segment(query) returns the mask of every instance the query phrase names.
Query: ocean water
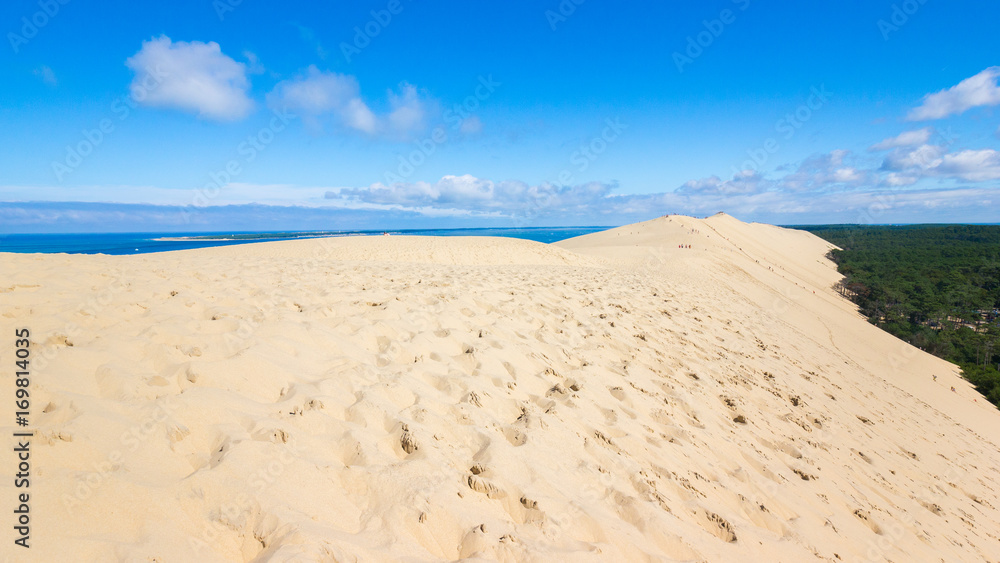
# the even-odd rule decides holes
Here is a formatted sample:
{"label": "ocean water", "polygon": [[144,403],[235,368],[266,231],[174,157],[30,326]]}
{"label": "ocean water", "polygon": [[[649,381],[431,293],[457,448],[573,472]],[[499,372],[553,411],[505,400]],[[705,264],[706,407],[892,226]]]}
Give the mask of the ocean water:
{"label": "ocean water", "polygon": [[[22,234],[0,235],[0,252],[33,253],[57,253],[126,255],[270,241],[337,236],[382,235],[383,231],[312,231],[303,232],[133,233],[82,234]],[[526,239],[544,243],[549,243],[608,229],[613,227],[543,227],[539,228],[477,228],[455,229],[422,229],[387,231],[391,235],[448,236],[494,236]]]}

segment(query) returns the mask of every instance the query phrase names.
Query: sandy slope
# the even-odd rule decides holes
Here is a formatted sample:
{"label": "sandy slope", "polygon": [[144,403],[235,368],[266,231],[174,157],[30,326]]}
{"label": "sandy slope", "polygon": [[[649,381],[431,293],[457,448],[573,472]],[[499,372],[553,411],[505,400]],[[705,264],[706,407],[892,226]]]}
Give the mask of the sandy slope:
{"label": "sandy slope", "polygon": [[[0,255],[0,357],[10,362],[14,327],[30,327],[35,337],[35,369],[31,552],[11,550],[12,530],[5,522],[1,554],[13,560],[246,561],[451,560],[471,556],[489,560],[1000,561],[1000,414],[957,377],[954,366],[906,346],[869,325],[829,288],[839,276],[823,257],[830,246],[809,234],[719,216],[706,219],[664,218],[550,245],[508,239],[388,237],[306,240],[125,257]],[[0,424],[10,424],[11,381],[5,370]],[[7,478],[0,482],[0,509],[8,515],[15,489]],[[0,472],[15,466],[9,447],[3,448]]]}

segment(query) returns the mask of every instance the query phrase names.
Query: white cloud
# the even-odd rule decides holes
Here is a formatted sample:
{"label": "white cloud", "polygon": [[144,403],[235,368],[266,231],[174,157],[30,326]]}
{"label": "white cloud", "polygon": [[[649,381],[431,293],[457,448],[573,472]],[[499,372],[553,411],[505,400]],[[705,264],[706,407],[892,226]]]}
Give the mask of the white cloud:
{"label": "white cloud", "polygon": [[272,107],[289,109],[293,112],[302,114],[307,125],[321,130],[321,116],[332,115],[340,125],[373,135],[378,127],[375,115],[360,97],[360,89],[357,81],[354,77],[321,70],[311,65],[303,75],[278,83],[267,97],[269,103]]}
{"label": "white cloud", "polygon": [[850,151],[843,149],[836,149],[825,155],[821,157],[824,161],[829,162],[833,166],[839,166],[843,164],[844,158],[850,155]]}
{"label": "white cloud", "polygon": [[140,51],[125,61],[126,65],[136,73],[131,85],[132,98],[140,104],[152,107],[173,108],[197,113],[201,117],[214,120],[229,121],[241,119],[252,111],[254,104],[247,94],[250,85],[246,75],[246,66],[223,54],[218,44],[214,42],[185,41],[172,42],[169,37],[161,36],[144,42]]}
{"label": "white cloud", "polygon": [[[865,222],[892,217],[902,220],[920,217],[925,211],[946,209],[970,211],[980,218],[983,214],[978,207],[997,198],[995,187],[968,188],[900,189],[910,184],[904,175],[896,175],[881,188],[864,186],[859,189],[795,191],[779,189],[780,181],[763,180],[752,173],[742,173],[729,182],[713,177],[692,181],[673,192],[617,195],[613,184],[595,182],[567,187],[548,184],[532,185],[518,181],[495,182],[469,175],[444,177],[435,182],[403,182],[390,185],[376,184],[363,188],[337,188],[326,192],[326,199],[337,208],[410,212],[425,216],[438,215],[504,218],[530,223],[563,224],[619,224],[676,212],[706,216],[722,209],[740,217],[760,217],[787,224],[799,218],[820,218],[831,221]],[[858,178],[854,172],[839,172],[840,177],[830,181],[853,182]],[[754,189],[738,188],[742,183],[757,185]],[[870,171],[860,170],[859,175],[870,179]],[[832,176],[845,168],[834,168]],[[932,219],[941,215],[922,216]]]}
{"label": "white cloud", "polygon": [[360,98],[354,98],[349,101],[342,116],[347,125],[355,129],[369,133],[374,133],[377,128],[377,119],[375,115]]}
{"label": "white cloud", "polygon": [[594,212],[604,202],[615,197],[611,193],[614,188],[612,184],[593,182],[575,186],[558,186],[547,183],[534,186],[515,180],[497,182],[468,175],[448,175],[435,182],[401,182],[388,185],[381,183],[362,188],[342,188],[328,191],[325,197],[340,206],[366,204],[413,210],[438,208],[506,216],[519,216],[559,212],[574,214]]}
{"label": "white cloud", "polygon": [[248,50],[244,50],[242,53],[243,57],[247,60],[248,64],[247,72],[250,74],[263,74],[266,70],[260,61],[258,56],[254,53]]}
{"label": "white cloud", "polygon": [[882,182],[883,185],[893,188],[909,186],[919,181],[920,177],[918,174],[912,174],[893,172],[886,175]]}
{"label": "white cloud", "polygon": [[922,145],[912,149],[896,149],[887,156],[883,163],[882,169],[891,172],[883,181],[888,185],[909,185],[924,177],[950,178],[972,182],[979,182],[1000,179],[1000,152],[991,149],[965,150],[949,154],[944,147],[932,145]]}
{"label": "white cloud", "polygon": [[833,171],[830,176],[831,181],[837,183],[856,183],[862,181],[864,178],[864,174],[860,171],[854,168],[848,167],[840,168]]}
{"label": "white cloud", "polygon": [[906,147],[919,145],[927,143],[933,131],[931,127],[904,132],[895,137],[888,138],[870,147],[869,151],[882,151],[902,147]]}
{"label": "white cloud", "polygon": [[459,129],[462,134],[471,135],[476,135],[482,132],[483,128],[482,122],[478,116],[473,115],[463,120]]}
{"label": "white cloud", "polygon": [[[198,210],[214,217],[263,220],[275,216],[286,217],[297,228],[304,229],[303,223],[294,223],[294,217],[321,218],[313,228],[322,228],[333,218],[371,217],[374,225],[400,224],[399,217],[457,218],[485,226],[548,225],[601,225],[622,224],[649,219],[669,212],[703,216],[723,210],[741,218],[783,224],[798,224],[812,222],[993,221],[993,202],[1000,201],[998,189],[990,186],[917,188],[908,186],[920,177],[891,172],[881,185],[838,190],[784,191],[779,182],[760,179],[753,173],[742,173],[733,182],[759,182],[764,188],[742,193],[726,192],[718,186],[727,183],[712,177],[686,184],[689,189],[647,194],[616,194],[615,184],[593,182],[574,186],[532,185],[516,180],[494,181],[469,175],[446,176],[435,182],[402,182],[390,185],[378,184],[360,188],[238,184],[227,185],[216,198],[197,204]],[[0,209],[0,227],[37,221],[53,224],[81,212],[80,206],[103,206],[120,214],[114,222],[139,220],[122,202],[144,203],[156,213],[177,216],[189,214],[196,190],[166,189],[147,186],[90,187],[83,191],[66,187],[0,186],[0,200],[11,202]],[[983,155],[980,150],[954,154],[952,173],[963,173],[992,161],[996,173],[996,155]],[[79,200],[80,193],[88,194],[88,200]]]}
{"label": "white cloud", "polygon": [[405,83],[401,84],[399,93],[389,91],[388,96],[389,112],[381,116],[377,115],[361,97],[359,85],[355,77],[321,70],[314,66],[309,66],[303,75],[278,83],[267,97],[269,105],[278,109],[285,108],[302,115],[306,125],[318,131],[322,130],[325,123],[331,120],[339,126],[373,135],[385,135],[392,138],[407,138],[425,129],[433,102],[421,96],[416,87]]}
{"label": "white cloud", "polygon": [[849,151],[840,149],[806,159],[799,165],[795,171],[786,175],[778,181],[778,185],[781,190],[791,192],[822,191],[832,188],[843,189],[849,187],[857,187],[871,180],[869,171],[859,169],[844,162],[851,156]]}
{"label": "white cloud", "polygon": [[[816,213],[829,208],[830,212],[841,212],[847,209],[864,209],[863,202],[881,202],[887,197],[891,198],[897,211],[914,208],[930,208],[936,206],[959,207],[958,194],[972,194],[972,188],[964,191],[949,187],[936,190],[920,190],[914,185],[922,180],[932,178],[969,182],[984,182],[1000,179],[1000,152],[991,149],[969,150],[949,153],[946,147],[924,143],[917,146],[899,146],[887,154],[880,169],[874,169],[863,159],[859,159],[846,150],[838,150],[808,158],[793,167],[786,167],[784,174],[771,179],[746,171],[725,182],[716,176],[686,182],[672,194],[663,194],[663,201],[670,202],[677,196],[683,198],[677,203],[704,212],[713,207],[772,214]],[[883,141],[883,146],[906,145],[924,139],[923,130]],[[996,187],[986,186],[975,192],[980,202],[987,201]],[[639,196],[627,196],[636,201]]]}
{"label": "white cloud", "polygon": [[46,84],[52,86],[57,86],[58,81],[52,69],[48,65],[43,65],[32,72],[41,79]]}
{"label": "white cloud", "polygon": [[913,121],[923,120],[940,119],[951,115],[960,114],[974,107],[983,106],[990,106],[1000,104],[1000,86],[996,83],[1000,77],[1000,66],[990,67],[975,75],[962,81],[957,85],[925,96],[922,104],[909,112],[907,119]]}
{"label": "white cloud", "polygon": [[[76,202],[166,205],[229,205],[250,203],[272,205],[317,205],[324,202],[323,195],[330,187],[297,186],[286,184],[251,184],[233,181],[220,189],[190,188],[168,188],[146,185],[88,185],[68,186],[60,185],[41,188],[28,185],[0,185],[0,201],[72,201]],[[206,197],[207,192],[215,197]]]}
{"label": "white cloud", "polygon": [[728,195],[757,193],[764,191],[770,187],[770,183],[764,181],[762,177],[756,172],[751,170],[745,170],[733,175],[731,180],[722,181],[718,176],[714,176],[686,182],[677,189],[677,193],[688,194],[715,195]]}
{"label": "white cloud", "polygon": [[895,213],[897,218],[935,208],[972,208],[996,197],[995,187],[956,188],[952,185],[925,190],[914,185],[923,179],[936,178],[975,182],[1000,179],[1000,153],[989,149],[948,153],[944,147],[924,144],[916,147],[899,147],[887,155],[881,169],[843,149],[807,158],[773,179],[752,170],[742,171],[727,180],[714,176],[688,181],[671,192],[640,194],[616,194],[616,184],[595,182],[571,186],[558,186],[547,183],[532,185],[514,179],[498,182],[469,175],[445,176],[434,182],[377,183],[363,188],[337,188],[326,191],[325,200],[340,208],[406,211],[425,215],[432,210],[453,215],[504,217],[570,224],[627,222],[669,212],[709,214],[722,210],[744,215],[775,218],[812,215],[847,221],[865,221],[874,208],[880,214]]}
{"label": "white cloud", "polygon": [[407,136],[425,128],[428,110],[426,103],[419,95],[415,86],[406,83],[400,84],[401,94],[389,92],[389,102],[392,109],[386,118],[389,128],[398,135]]}
{"label": "white cloud", "polygon": [[354,77],[327,72],[321,72],[314,66],[310,66],[306,71],[305,75],[278,83],[272,93],[276,101],[280,101],[288,105],[290,109],[316,114],[334,110],[345,106],[352,99],[357,98],[359,91],[358,83]]}
{"label": "white cloud", "polygon": [[892,171],[899,171],[912,169],[921,170],[932,169],[940,164],[942,155],[947,151],[941,146],[924,144],[914,148],[898,148],[889,153],[883,162],[882,169]]}
{"label": "white cloud", "polygon": [[990,149],[981,150],[966,150],[951,154],[944,155],[940,163],[932,169],[937,175],[949,176],[972,182],[979,182],[1000,179],[1000,152]]}

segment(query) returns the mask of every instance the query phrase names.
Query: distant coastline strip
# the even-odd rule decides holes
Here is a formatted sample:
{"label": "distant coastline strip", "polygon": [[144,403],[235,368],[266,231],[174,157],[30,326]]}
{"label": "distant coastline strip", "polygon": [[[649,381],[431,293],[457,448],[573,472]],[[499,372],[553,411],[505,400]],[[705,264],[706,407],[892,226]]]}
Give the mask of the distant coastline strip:
{"label": "distant coastline strip", "polygon": [[319,233],[314,232],[312,233],[293,233],[283,234],[269,233],[247,234],[219,235],[207,235],[172,237],[162,237],[151,239],[155,241],[169,241],[173,242],[184,241],[205,241],[274,240],[334,237],[361,236],[371,236],[385,234],[381,232],[341,232]]}

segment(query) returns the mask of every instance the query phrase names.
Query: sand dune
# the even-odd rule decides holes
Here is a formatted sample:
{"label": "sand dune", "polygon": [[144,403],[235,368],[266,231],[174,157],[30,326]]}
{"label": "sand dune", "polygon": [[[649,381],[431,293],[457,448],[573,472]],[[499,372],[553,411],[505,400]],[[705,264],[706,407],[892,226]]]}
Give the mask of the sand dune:
{"label": "sand dune", "polygon": [[[513,239],[390,237],[300,240],[122,257],[0,254],[0,335],[27,326],[35,336],[32,524],[31,551],[0,550],[11,561],[432,561],[471,558],[508,561],[1000,561],[1000,413],[976,394],[952,365],[914,349],[871,326],[830,288],[839,276],[824,256],[831,246],[811,234],[717,216],[704,220],[673,216],[547,245]],[[3,512],[16,493],[9,478],[0,485]],[[2,471],[15,465],[7,447]],[[5,547],[14,539],[5,523]]]}

